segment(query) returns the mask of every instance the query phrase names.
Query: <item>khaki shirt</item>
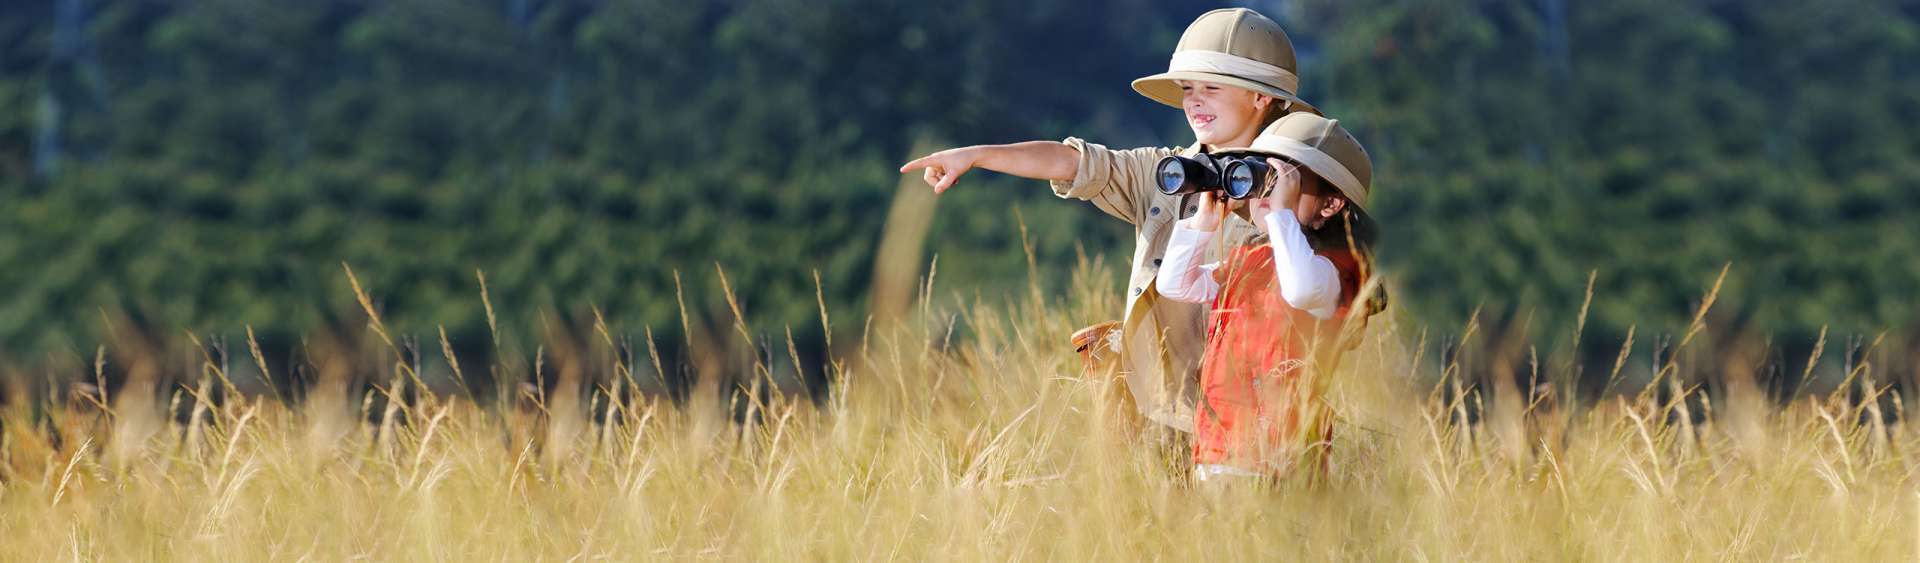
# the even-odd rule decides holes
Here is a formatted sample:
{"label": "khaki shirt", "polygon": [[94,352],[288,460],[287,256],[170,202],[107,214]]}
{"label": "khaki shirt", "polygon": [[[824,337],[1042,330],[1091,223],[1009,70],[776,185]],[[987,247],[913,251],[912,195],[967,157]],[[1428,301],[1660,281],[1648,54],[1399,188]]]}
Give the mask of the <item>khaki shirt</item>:
{"label": "khaki shirt", "polygon": [[[1105,212],[1135,226],[1135,242],[1122,327],[1120,367],[1142,415],[1158,423],[1191,433],[1195,400],[1198,389],[1200,359],[1205,349],[1205,321],[1209,305],[1182,303],[1159,297],[1154,281],[1176,221],[1198,210],[1185,196],[1165,196],[1157,187],[1155,164],[1165,156],[1201,154],[1203,148],[1199,143],[1182,150],[1154,147],[1114,150],[1075,137],[1062,141],[1077,150],[1080,158],[1075,178],[1070,182],[1050,182],[1053,190],[1059,197],[1086,200]],[[1221,240],[1242,240],[1255,234],[1258,228],[1237,215],[1230,215],[1223,224]],[[1215,245],[1204,252],[1208,262],[1220,260],[1224,245]]]}

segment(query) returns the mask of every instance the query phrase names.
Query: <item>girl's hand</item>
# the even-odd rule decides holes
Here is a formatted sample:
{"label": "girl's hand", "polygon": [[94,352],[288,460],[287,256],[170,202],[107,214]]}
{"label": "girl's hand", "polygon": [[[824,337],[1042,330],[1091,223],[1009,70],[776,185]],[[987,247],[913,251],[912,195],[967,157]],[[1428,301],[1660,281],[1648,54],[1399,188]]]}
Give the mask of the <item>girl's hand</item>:
{"label": "girl's hand", "polygon": [[903,173],[916,169],[924,169],[923,179],[938,195],[954,185],[960,177],[973,168],[979,160],[978,147],[962,147],[937,152],[912,161],[902,166],[899,171]]}
{"label": "girl's hand", "polygon": [[1289,212],[1297,206],[1300,194],[1300,172],[1295,165],[1277,158],[1270,158],[1266,160],[1271,170],[1269,177],[1270,187],[1267,197],[1254,199],[1249,202],[1251,215],[1264,230],[1266,223],[1263,218],[1276,211]]}
{"label": "girl's hand", "polygon": [[1223,192],[1213,191],[1194,194],[1199,200],[1196,213],[1191,217],[1184,221],[1187,227],[1195,231],[1210,232],[1217,230],[1226,215],[1230,211]]}

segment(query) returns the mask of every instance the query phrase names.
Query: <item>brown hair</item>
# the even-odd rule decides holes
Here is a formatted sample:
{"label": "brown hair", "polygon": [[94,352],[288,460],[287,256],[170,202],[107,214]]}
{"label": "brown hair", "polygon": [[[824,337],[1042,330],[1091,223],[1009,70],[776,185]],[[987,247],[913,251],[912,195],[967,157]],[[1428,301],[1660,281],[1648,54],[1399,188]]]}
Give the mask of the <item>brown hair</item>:
{"label": "brown hair", "polygon": [[[1317,228],[1306,230],[1306,236],[1311,247],[1317,252],[1348,251],[1360,266],[1362,279],[1375,275],[1373,246],[1379,236],[1377,223],[1364,211],[1317,174],[1309,173],[1302,175],[1302,193],[1339,197],[1347,202],[1340,212],[1325,221]],[[1388,302],[1387,292],[1384,286],[1377,290],[1366,304],[1355,304],[1356,308],[1370,316],[1384,310]]]}
{"label": "brown hair", "polygon": [[1264,131],[1266,127],[1277,121],[1282,117],[1294,111],[1291,107],[1292,102],[1286,99],[1262,93],[1255,93],[1272,101],[1262,109],[1263,113],[1260,119],[1260,129]]}

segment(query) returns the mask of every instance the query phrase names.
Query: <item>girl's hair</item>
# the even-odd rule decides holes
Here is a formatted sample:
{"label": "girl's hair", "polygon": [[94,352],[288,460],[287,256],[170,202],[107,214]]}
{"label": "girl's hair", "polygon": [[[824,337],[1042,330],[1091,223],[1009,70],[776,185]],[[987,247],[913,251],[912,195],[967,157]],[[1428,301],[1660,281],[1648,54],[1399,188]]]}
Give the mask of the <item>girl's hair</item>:
{"label": "girl's hair", "polygon": [[[1363,210],[1353,205],[1350,199],[1337,215],[1327,219],[1320,227],[1305,232],[1310,245],[1318,252],[1348,250],[1360,265],[1362,279],[1375,275],[1373,247],[1379,235],[1377,223]],[[1388,301],[1386,290],[1382,285],[1366,303],[1361,305],[1367,316],[1384,311]],[[1302,179],[1311,178],[1312,187],[1303,186],[1303,191],[1311,190],[1316,195],[1328,194],[1347,199],[1324,180],[1313,174],[1305,174]]]}
{"label": "girl's hair", "polygon": [[1367,261],[1371,260],[1372,248],[1378,237],[1378,226],[1363,210],[1351,206],[1349,201],[1349,206],[1336,215],[1328,219],[1317,229],[1307,231],[1307,237],[1311,246],[1316,250],[1336,250],[1347,249],[1352,250],[1361,258]]}

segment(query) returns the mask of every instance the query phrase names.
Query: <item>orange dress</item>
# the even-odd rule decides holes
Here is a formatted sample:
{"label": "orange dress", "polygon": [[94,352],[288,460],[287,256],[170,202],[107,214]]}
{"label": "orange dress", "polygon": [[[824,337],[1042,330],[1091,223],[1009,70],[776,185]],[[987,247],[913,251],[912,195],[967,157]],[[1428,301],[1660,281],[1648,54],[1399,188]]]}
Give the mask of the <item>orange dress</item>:
{"label": "orange dress", "polygon": [[1334,264],[1340,283],[1339,306],[1330,320],[1321,320],[1288,304],[1281,296],[1270,244],[1238,246],[1213,274],[1219,285],[1208,320],[1208,346],[1202,361],[1200,404],[1196,408],[1193,462],[1201,466],[1227,466],[1267,475],[1283,475],[1291,465],[1311,455],[1324,471],[1325,451],[1331,440],[1331,424],[1314,386],[1307,381],[1305,363],[1317,346],[1332,346],[1360,284],[1360,266],[1347,250],[1319,253]]}

